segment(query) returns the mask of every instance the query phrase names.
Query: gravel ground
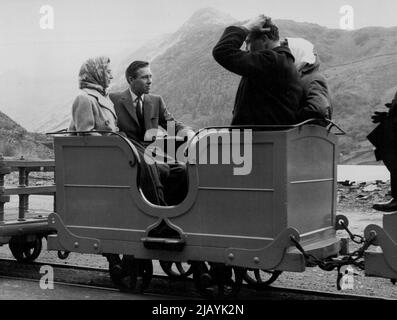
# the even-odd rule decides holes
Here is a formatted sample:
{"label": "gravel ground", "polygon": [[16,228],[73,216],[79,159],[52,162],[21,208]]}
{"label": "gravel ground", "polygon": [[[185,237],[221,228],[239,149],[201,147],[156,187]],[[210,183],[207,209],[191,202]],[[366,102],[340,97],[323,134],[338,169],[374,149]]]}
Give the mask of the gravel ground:
{"label": "gravel ground", "polygon": [[[337,214],[342,214],[348,217],[350,224],[350,228],[353,233],[362,234],[366,226],[370,224],[377,224],[382,226],[382,218],[383,214],[372,209],[372,203],[386,200],[390,197],[389,192],[389,183],[377,182],[358,184],[347,182],[338,185],[338,197]],[[304,273],[296,273],[284,272],[273,285],[276,286],[333,292],[337,292],[336,285],[336,280],[337,276],[336,271],[328,272],[322,270],[317,268],[307,268]],[[374,278],[365,277],[362,271],[354,269],[354,280],[353,289],[344,291],[347,293],[397,299],[397,287],[392,284],[390,280],[386,279]],[[56,252],[51,252],[43,250],[38,260],[44,262],[71,263],[86,266],[93,266],[106,269],[108,264],[103,256],[87,255],[72,253],[66,261],[58,259]],[[30,205],[32,213],[41,212],[50,212],[52,207],[52,197],[31,197]],[[33,175],[29,184],[34,185],[52,184],[52,174],[42,173],[42,176],[38,175]],[[17,213],[18,199],[14,196],[11,202],[6,205],[7,217],[14,217]],[[9,246],[5,245],[0,248],[0,257],[11,257],[8,247]],[[18,177],[14,174],[7,177],[6,185],[15,185]],[[155,261],[154,266],[155,273],[164,275],[157,261]],[[346,237],[348,235],[343,231],[338,231],[340,236]],[[358,247],[351,246],[353,250]],[[44,174],[44,180],[40,179]]]}

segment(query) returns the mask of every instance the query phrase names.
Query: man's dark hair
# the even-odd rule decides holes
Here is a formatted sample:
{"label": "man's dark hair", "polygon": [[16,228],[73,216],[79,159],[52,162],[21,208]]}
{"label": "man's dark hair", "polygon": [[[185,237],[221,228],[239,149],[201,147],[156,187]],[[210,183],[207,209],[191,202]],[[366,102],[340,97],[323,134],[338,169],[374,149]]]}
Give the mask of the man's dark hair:
{"label": "man's dark hair", "polygon": [[253,41],[254,40],[261,38],[265,36],[269,39],[274,41],[278,41],[280,39],[279,36],[279,31],[278,27],[274,24],[273,23],[271,19],[267,19],[264,25],[263,24],[263,28],[270,28],[270,31],[266,31],[254,30],[250,33],[250,37]]}
{"label": "man's dark hair", "polygon": [[130,83],[129,78],[136,78],[137,74],[137,71],[142,68],[149,66],[149,62],[145,61],[135,61],[131,63],[126,70],[125,74],[127,82]]}

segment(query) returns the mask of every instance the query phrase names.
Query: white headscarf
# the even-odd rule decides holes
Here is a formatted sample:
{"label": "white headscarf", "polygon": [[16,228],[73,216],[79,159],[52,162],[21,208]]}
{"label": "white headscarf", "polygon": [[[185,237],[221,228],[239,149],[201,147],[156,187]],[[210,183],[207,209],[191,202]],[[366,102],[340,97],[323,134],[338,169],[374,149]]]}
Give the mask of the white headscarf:
{"label": "white headscarf", "polygon": [[315,52],[314,49],[314,45],[310,42],[302,38],[286,38],[288,42],[288,46],[291,52],[295,59],[295,63],[294,63],[298,70],[299,71],[304,65],[309,64],[314,64],[316,60]]}

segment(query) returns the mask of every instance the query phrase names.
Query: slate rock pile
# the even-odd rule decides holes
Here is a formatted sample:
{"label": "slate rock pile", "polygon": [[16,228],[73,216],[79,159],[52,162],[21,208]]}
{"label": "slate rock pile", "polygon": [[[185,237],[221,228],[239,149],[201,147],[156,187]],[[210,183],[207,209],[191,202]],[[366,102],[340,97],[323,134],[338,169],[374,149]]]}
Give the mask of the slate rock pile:
{"label": "slate rock pile", "polygon": [[358,210],[373,211],[372,206],[374,203],[381,202],[385,202],[391,199],[390,186],[390,181],[385,182],[380,180],[372,181],[359,183],[352,181],[346,181],[338,183],[337,197],[337,204],[338,210]]}

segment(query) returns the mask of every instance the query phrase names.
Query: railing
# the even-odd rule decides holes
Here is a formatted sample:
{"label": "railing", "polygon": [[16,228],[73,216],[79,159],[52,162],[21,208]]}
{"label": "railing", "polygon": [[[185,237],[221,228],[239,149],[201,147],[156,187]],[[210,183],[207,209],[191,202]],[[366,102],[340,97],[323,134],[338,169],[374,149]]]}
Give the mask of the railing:
{"label": "railing", "polygon": [[[0,224],[5,224],[5,204],[10,201],[10,195],[19,195],[18,221],[26,221],[26,214],[29,209],[29,195],[49,195],[54,197],[54,210],[55,212],[56,192],[55,184],[43,186],[29,186],[29,174],[32,172],[53,172],[55,168],[55,160],[44,160],[32,161],[26,160],[22,157],[18,160],[5,160],[1,154],[0,157]],[[5,187],[5,176],[15,171],[19,172],[19,185],[16,187]]]}

